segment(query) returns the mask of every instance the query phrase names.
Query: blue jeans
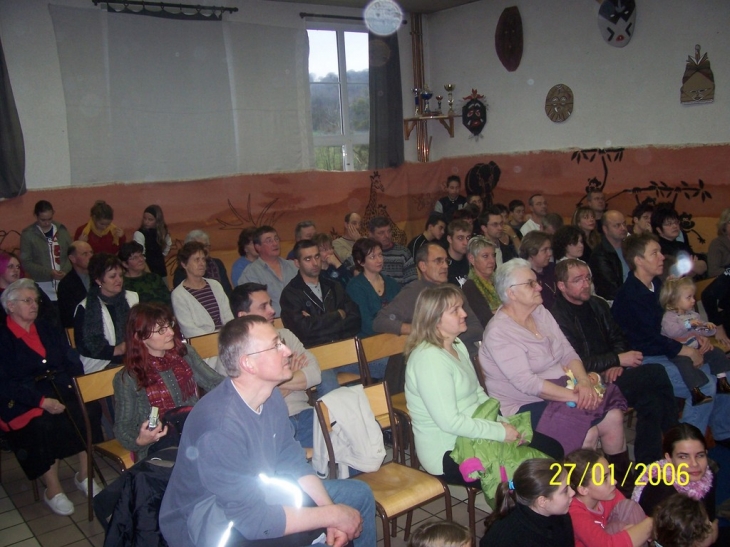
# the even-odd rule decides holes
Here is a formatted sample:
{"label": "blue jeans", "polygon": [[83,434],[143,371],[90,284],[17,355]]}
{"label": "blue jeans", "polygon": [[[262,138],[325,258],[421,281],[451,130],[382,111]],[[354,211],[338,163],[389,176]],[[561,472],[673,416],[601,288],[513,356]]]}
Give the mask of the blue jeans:
{"label": "blue jeans", "polygon": [[716,395],[716,377],[711,374],[709,366],[705,363],[699,368],[709,377],[709,383],[699,387],[703,393],[714,398],[711,403],[696,406],[692,406],[690,394],[676,366],[664,355],[659,356],[644,356],[643,361],[647,363],[658,363],[664,366],[674,390],[675,397],[682,398],[686,401],[681,421],[695,426],[704,434],[709,424],[712,430],[714,438],[722,440],[730,439],[730,395]]}
{"label": "blue jeans", "polygon": [[[337,373],[349,373],[360,374],[359,364],[355,363],[332,369],[321,372],[321,382],[317,387],[317,396],[321,397],[334,390],[340,387],[337,378]],[[388,359],[387,357],[367,363],[370,371],[371,379],[381,381],[384,377]]]}
{"label": "blue jeans", "polygon": [[[337,504],[344,504],[359,511],[363,522],[361,535],[354,542],[355,547],[376,547],[375,508],[375,503],[372,491],[366,483],[353,479],[345,479],[343,480],[324,480],[323,484],[333,502]],[[386,529],[383,533],[390,533]]]}
{"label": "blue jeans", "polygon": [[294,437],[300,444],[304,448],[313,448],[313,429],[314,409],[310,407],[300,412],[299,414],[288,417],[293,428]]}

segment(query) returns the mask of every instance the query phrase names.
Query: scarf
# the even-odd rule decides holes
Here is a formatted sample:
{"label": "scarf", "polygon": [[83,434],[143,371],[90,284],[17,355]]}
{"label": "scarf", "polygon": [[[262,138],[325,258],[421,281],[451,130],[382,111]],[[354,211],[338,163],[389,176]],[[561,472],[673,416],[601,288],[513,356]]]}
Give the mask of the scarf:
{"label": "scarf", "polygon": [[[123,289],[118,295],[110,297],[103,296],[98,285],[92,282],[88,291],[83,330],[84,343],[90,354],[89,357],[98,356],[109,345],[114,345],[124,338],[124,331],[130,307],[126,299],[126,294]],[[114,327],[114,343],[109,343],[104,334],[104,324],[102,308],[102,304],[106,305],[111,316]]]}
{"label": "scarf", "polygon": [[467,277],[473,281],[481,294],[487,301],[492,312],[496,311],[502,303],[492,283],[486,281],[480,276],[476,272],[472,266]]}
{"label": "scarf", "polygon": [[158,407],[162,416],[164,411],[170,410],[179,406],[174,400],[160,373],[166,371],[172,371],[181,393],[181,404],[190,399],[196,393],[196,385],[192,370],[183,357],[172,351],[167,351],[164,356],[160,357],[149,356],[147,363],[150,384],[145,388],[150,405]]}
{"label": "scarf", "polygon": [[90,218],[83,230],[82,229],[81,235],[88,236],[90,232],[93,232],[97,237],[101,238],[105,236],[111,232],[113,239],[113,243],[116,247],[119,243],[119,239],[116,233],[117,227],[114,223],[110,223],[110,224],[104,231],[100,232],[96,229],[93,219]]}
{"label": "scarf", "polygon": [[[684,494],[693,499],[699,501],[703,499],[712,488],[713,480],[713,472],[708,467],[703,477],[699,480],[694,482],[690,481],[687,485],[682,486],[675,479],[674,486],[677,492]],[[666,465],[674,465],[666,459],[662,459],[658,461],[658,467],[652,464],[647,469],[645,482],[648,483],[650,479],[659,477],[660,470],[664,470]],[[630,498],[638,503],[646,484],[636,486]]]}

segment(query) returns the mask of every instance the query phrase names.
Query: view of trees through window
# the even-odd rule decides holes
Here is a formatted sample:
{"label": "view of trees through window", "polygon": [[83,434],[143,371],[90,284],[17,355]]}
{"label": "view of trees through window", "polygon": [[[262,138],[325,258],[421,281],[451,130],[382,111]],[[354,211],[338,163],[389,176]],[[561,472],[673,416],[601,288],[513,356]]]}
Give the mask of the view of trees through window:
{"label": "view of trees through window", "polygon": [[309,63],[312,121],[317,170],[364,170],[368,168],[370,105],[369,93],[368,42],[367,33],[338,30],[320,30],[310,29],[308,33],[310,44]]}

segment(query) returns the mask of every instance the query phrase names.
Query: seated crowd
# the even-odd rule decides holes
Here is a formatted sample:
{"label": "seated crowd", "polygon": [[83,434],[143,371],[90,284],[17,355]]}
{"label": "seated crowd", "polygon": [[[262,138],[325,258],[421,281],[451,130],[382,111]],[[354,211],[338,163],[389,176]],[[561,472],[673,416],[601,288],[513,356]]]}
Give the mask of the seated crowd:
{"label": "seated crowd", "polygon": [[[386,383],[390,396],[404,392],[419,464],[446,484],[469,486],[475,478],[464,471],[470,445],[486,468],[500,457],[501,471],[480,483],[493,507],[481,545],[640,545],[662,537],[661,545],[722,545],[730,529],[718,526],[716,506],[729,495],[717,488],[718,468],[707,458],[707,430],[718,446],[730,449],[730,361],[723,351],[730,350],[730,209],[724,211],[707,255],[695,254],[671,203],[641,203],[631,213],[631,231],[623,211],[607,210],[604,194],[593,187],[566,226],[541,193],[529,197],[530,219],[521,200],[484,207],[482,196],[462,196],[459,176],[447,180],[448,195],[438,201],[423,230],[406,245],[395,240],[390,219],[347,213],[341,238],[319,232],[311,219],[296,224],[294,248],[283,258],[279,232],[267,225],[242,229],[230,278],[224,262],[210,255],[210,237],[200,229],[187,233],[170,280],[168,256],[173,244],[160,206],[148,206],[130,242],[113,222],[114,210],[102,200],[92,206],[89,221],[70,235],[46,200],[36,203],[35,222],[22,231],[20,255],[0,251],[0,354],[0,426],[28,479],[44,480],[43,501],[58,515],[74,513],[58,477],[59,460],[79,453],[76,487],[95,496],[101,487],[87,480],[85,427],[70,378],[121,365],[114,379],[113,434],[138,462],[170,446],[180,451],[159,511],[160,530],[170,545],[244,545],[248,541],[287,537],[280,545],[308,545],[321,534],[329,545],[375,546],[374,499],[366,482],[319,479],[303,453],[317,444],[313,401],[339,388],[338,372],[360,372],[357,362],[322,371],[312,347],[385,333],[407,336],[403,355],[366,362],[372,381]],[[687,465],[688,483],[636,487],[632,467]],[[202,359],[189,339],[218,333],[219,355]],[[695,279],[717,276],[702,296],[711,323],[695,312]],[[102,404],[88,405],[94,442],[110,435],[101,428]],[[624,435],[624,412],[637,413],[633,462]],[[279,493],[272,480],[284,476],[291,482]],[[151,409],[158,408],[160,423],[150,424]],[[63,329],[73,329],[73,349]],[[300,500],[289,500],[293,483]],[[471,539],[457,531],[465,546]]]}

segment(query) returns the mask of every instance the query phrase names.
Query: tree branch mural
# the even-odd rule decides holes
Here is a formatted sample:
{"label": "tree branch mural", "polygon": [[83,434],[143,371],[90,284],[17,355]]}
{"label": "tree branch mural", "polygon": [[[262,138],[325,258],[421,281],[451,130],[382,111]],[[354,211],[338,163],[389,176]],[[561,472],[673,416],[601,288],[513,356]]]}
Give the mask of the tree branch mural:
{"label": "tree branch mural", "polygon": [[[705,182],[700,178],[695,186],[683,180],[676,185],[672,186],[663,181],[649,181],[648,185],[643,187],[637,186],[629,189],[625,189],[610,195],[605,190],[608,180],[610,163],[622,162],[624,148],[599,149],[595,148],[576,151],[571,155],[571,160],[579,164],[582,161],[594,162],[598,157],[601,162],[603,173],[602,181],[595,177],[589,179],[584,191],[594,188],[606,193],[606,203],[623,194],[631,193],[634,197],[637,204],[644,203],[671,202],[678,213],[681,229],[695,234],[702,245],[706,240],[694,229],[695,225],[691,214],[685,211],[680,211],[677,204],[678,198],[682,195],[687,201],[699,198],[703,202],[712,198],[711,193],[705,189]],[[584,195],[576,205],[579,206],[584,202]],[[645,193],[649,195],[642,198]]]}

